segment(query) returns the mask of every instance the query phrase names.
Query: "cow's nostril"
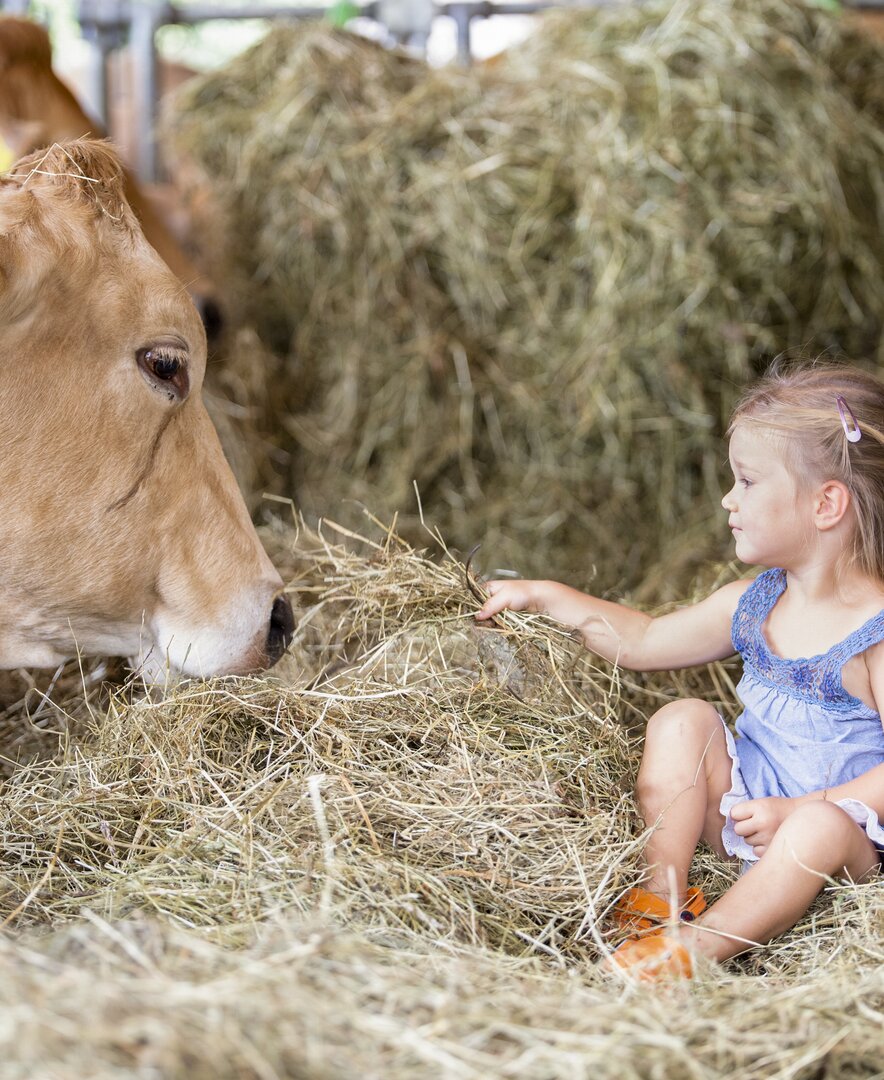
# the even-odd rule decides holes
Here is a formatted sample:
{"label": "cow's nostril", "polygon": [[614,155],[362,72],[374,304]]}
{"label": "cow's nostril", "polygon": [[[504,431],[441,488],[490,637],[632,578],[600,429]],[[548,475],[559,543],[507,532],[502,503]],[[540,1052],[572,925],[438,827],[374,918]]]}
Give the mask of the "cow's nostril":
{"label": "cow's nostril", "polygon": [[291,643],[294,631],[294,617],[290,602],[283,594],[275,599],[271,610],[269,630],[267,640],[267,650],[270,667],[277,662]]}

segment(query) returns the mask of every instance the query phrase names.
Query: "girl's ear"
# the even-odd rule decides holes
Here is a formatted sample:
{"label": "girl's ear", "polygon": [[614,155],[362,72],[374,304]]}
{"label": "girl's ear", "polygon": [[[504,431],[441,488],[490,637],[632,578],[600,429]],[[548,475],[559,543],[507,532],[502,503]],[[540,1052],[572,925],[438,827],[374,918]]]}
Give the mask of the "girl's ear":
{"label": "girl's ear", "polygon": [[851,505],[852,497],[847,487],[843,482],[836,480],[830,480],[821,485],[817,490],[814,502],[814,521],[819,530],[826,531],[834,527],[843,520]]}

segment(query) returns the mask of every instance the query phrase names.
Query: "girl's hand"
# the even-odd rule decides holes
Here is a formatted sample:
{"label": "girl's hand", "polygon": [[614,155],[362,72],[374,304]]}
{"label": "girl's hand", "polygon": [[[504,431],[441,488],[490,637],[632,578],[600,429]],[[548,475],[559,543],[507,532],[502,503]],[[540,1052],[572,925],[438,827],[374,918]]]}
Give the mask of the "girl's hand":
{"label": "girl's hand", "polygon": [[475,616],[476,620],[487,620],[505,609],[516,611],[527,610],[536,610],[536,595],[539,582],[519,580],[493,580],[484,584],[489,596]]}
{"label": "girl's hand", "polygon": [[552,580],[523,581],[517,580],[492,580],[486,585],[489,595],[476,614],[476,620],[486,620],[506,609],[544,614],[562,625],[578,631],[586,648],[618,666],[639,671],[669,670],[707,663],[733,654],[732,621],[740,597],[751,582],[745,581],[730,583],[702,601],[659,617],[589,594]]}
{"label": "girl's hand", "polygon": [[766,797],[736,804],[731,810],[731,816],[735,824],[734,831],[752,846],[754,854],[759,857],[764,854],[778,828],[795,807],[797,800],[786,797]]}

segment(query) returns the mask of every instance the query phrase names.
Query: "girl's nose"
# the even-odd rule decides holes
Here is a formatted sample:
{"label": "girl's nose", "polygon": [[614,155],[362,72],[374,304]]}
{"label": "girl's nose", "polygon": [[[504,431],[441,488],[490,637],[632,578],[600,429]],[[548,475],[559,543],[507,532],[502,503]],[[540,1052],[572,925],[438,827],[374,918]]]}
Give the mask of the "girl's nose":
{"label": "girl's nose", "polygon": [[733,489],[726,492],[721,501],[721,505],[726,511],[730,512],[735,509],[735,505],[733,497]]}

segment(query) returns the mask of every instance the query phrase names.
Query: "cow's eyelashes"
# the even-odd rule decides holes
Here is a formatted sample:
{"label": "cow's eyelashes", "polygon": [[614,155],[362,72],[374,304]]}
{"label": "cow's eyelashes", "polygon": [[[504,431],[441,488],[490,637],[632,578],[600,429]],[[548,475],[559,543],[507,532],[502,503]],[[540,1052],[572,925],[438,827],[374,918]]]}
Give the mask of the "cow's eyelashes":
{"label": "cow's eyelashes", "polygon": [[189,387],[186,360],[168,349],[158,347],[138,349],[137,355],[138,365],[154,389],[167,394],[171,401],[182,400],[187,394]]}

